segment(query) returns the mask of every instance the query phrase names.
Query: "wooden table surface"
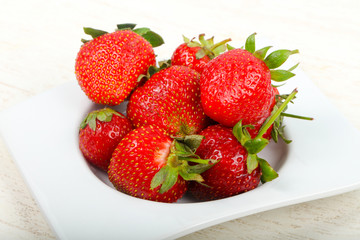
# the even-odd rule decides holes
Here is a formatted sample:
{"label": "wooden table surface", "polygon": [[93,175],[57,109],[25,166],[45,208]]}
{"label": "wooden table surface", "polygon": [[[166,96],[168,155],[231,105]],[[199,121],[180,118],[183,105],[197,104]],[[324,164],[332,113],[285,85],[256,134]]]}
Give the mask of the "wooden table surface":
{"label": "wooden table surface", "polygon": [[[293,58],[301,62],[300,67],[329,99],[357,129],[360,129],[360,2],[356,0],[334,1],[317,0],[291,1],[280,0],[270,1],[261,0],[245,1],[136,1],[117,1],[113,0],[99,1],[42,0],[22,1],[0,0],[0,111],[15,105],[49,89],[70,81],[75,81],[74,68],[75,57],[81,44],[80,39],[86,36],[81,32],[84,25],[111,31],[117,23],[133,22],[150,27],[164,37],[166,44],[156,50],[159,56],[170,56],[171,52],[182,40],[182,33],[190,38],[204,32],[208,36],[214,35],[218,41],[229,37],[242,43],[247,36],[254,32],[275,42],[281,47],[300,50],[300,55]],[[344,194],[260,213],[220,224],[182,237],[183,240],[204,239],[360,239],[360,189]],[[55,236],[39,209],[2,139],[0,137],[0,239],[54,239]]]}

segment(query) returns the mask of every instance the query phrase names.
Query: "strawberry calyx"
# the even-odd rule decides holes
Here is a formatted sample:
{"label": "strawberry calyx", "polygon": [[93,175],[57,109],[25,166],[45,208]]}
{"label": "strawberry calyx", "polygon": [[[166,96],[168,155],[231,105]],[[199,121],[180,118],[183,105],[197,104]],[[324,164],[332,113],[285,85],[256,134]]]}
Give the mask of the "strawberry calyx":
{"label": "strawberry calyx", "polygon": [[294,54],[299,53],[299,49],[292,50],[282,49],[274,51],[267,55],[268,51],[272,46],[267,46],[261,49],[256,50],[255,43],[255,37],[256,33],[252,33],[247,39],[245,45],[245,49],[251,53],[257,58],[265,62],[265,63],[270,70],[271,75],[271,79],[276,82],[281,82],[285,81],[296,75],[292,71],[300,64],[298,63],[289,69],[288,70],[276,69],[286,62],[290,55]]}
{"label": "strawberry calyx", "polygon": [[151,188],[154,189],[161,185],[159,192],[164,193],[174,186],[177,181],[179,175],[186,181],[195,181],[200,183],[204,181],[201,174],[212,167],[212,166],[218,162],[217,160],[207,159],[202,159],[195,153],[201,142],[204,137],[200,135],[188,135],[184,137],[176,137],[173,141],[170,150],[170,152],[167,158],[167,163],[156,173],[151,182]]}
{"label": "strawberry calyx", "polygon": [[287,97],[272,113],[267,119],[262,126],[259,131],[258,135],[254,138],[252,138],[246,128],[253,128],[253,125],[242,125],[242,119],[233,127],[233,134],[241,144],[248,152],[247,161],[247,168],[249,174],[260,165],[262,172],[261,181],[264,183],[272,180],[278,177],[278,175],[274,169],[270,165],[267,161],[258,157],[257,154],[263,150],[269,143],[269,140],[262,137],[275,121],[280,117],[282,112],[286,110],[287,104],[294,98],[298,91],[295,89]]}
{"label": "strawberry calyx", "polygon": [[[130,23],[127,23],[123,24],[117,24],[117,29],[114,31],[129,30],[130,30],[138,34],[147,40],[152,46],[153,47],[157,47],[163,44],[164,42],[163,38],[158,34],[154,32],[148,28],[135,28],[137,24]],[[108,33],[108,32],[101,30],[88,27],[84,27],[84,33],[91,36],[94,39],[98,37]],[[80,39],[84,43],[91,41],[91,40]]]}
{"label": "strawberry calyx", "polygon": [[199,38],[199,41],[195,41],[194,38],[190,40],[190,39],[184,36],[183,37],[184,41],[187,45],[189,47],[200,47],[196,54],[196,58],[199,59],[203,58],[203,57],[207,56],[211,59],[212,59],[219,55],[223,52],[227,50],[227,46],[226,43],[232,40],[229,38],[217,43],[214,43],[214,37],[208,38],[210,39],[205,39],[205,34],[200,34],[198,38]]}
{"label": "strawberry calyx", "polygon": [[110,122],[112,119],[113,115],[116,115],[122,118],[124,118],[124,116],[120,114],[116,111],[110,108],[103,108],[105,109],[96,110],[89,113],[80,124],[80,129],[84,129],[87,125],[94,131],[96,130],[96,120],[98,120],[102,122]]}
{"label": "strawberry calyx", "polygon": [[150,76],[152,76],[156,73],[171,66],[171,60],[163,60],[165,61],[160,61],[158,62],[158,66],[150,66],[147,71],[146,74],[140,74],[137,80],[139,82],[146,81],[152,77]]}

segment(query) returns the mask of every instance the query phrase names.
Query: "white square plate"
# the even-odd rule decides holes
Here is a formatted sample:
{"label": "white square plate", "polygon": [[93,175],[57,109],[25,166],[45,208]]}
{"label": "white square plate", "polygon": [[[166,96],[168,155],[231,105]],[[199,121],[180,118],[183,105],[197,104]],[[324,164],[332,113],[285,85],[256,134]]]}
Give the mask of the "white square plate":
{"label": "white square plate", "polygon": [[[287,119],[286,126],[287,137],[294,140],[290,145],[280,144],[271,144],[263,154],[279,172],[279,178],[244,194],[221,200],[197,203],[186,197],[176,204],[158,203],[134,198],[114,190],[104,174],[89,166],[83,158],[78,148],[78,128],[81,121],[90,110],[99,107],[89,101],[75,81],[46,92],[0,114],[0,129],[7,144],[26,181],[57,236],[62,239],[172,239],[215,224],[263,211],[350,191],[360,186],[360,163],[357,151],[360,145],[360,133],[345,120],[301,71],[297,71],[297,76],[280,89],[281,93],[289,93],[293,88],[298,87],[299,93],[294,105],[289,106],[289,113],[311,116],[315,118],[313,122],[291,119]],[[125,110],[122,105],[119,110]]]}

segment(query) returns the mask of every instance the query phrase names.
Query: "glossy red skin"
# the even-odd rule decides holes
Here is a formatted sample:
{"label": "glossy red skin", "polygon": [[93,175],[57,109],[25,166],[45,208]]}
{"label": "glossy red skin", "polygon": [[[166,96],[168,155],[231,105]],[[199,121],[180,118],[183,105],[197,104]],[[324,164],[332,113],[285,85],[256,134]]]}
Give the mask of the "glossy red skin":
{"label": "glossy red skin", "polygon": [[201,87],[201,100],[206,115],[225,126],[229,127],[233,127],[236,123],[242,119],[244,125],[250,124],[255,125],[261,125],[266,119],[270,115],[274,99],[274,92],[271,83],[271,78],[270,71],[264,62],[256,58],[248,51],[241,49],[234,49],[220,55],[209,62],[204,69],[202,74],[200,83]]}
{"label": "glossy red skin", "polygon": [[[165,131],[155,126],[148,125],[148,126],[138,128],[130,132],[118,145],[113,154],[109,168],[108,175],[115,188],[122,192],[138,198],[161,202],[175,202],[183,196],[187,189],[187,184],[180,175],[175,185],[166,192],[162,194],[159,193],[160,186],[154,189],[150,187],[151,181],[156,173],[166,164],[166,152],[169,152],[172,141]],[[158,152],[165,152],[165,155],[160,153]],[[163,155],[165,157],[159,157],[159,155]]]}
{"label": "glossy red skin", "polygon": [[171,61],[172,65],[178,65],[187,66],[195,70],[199,73],[201,74],[203,70],[207,63],[211,60],[208,56],[204,56],[203,58],[199,59],[196,58],[196,55],[197,51],[202,47],[190,47],[186,44],[188,43],[184,43],[177,47],[172,56]]}
{"label": "glossy red skin", "polygon": [[91,41],[84,44],[81,48],[76,58],[75,71],[78,82],[81,88],[90,99],[96,103],[107,105],[118,105],[123,101],[138,84],[137,80],[140,74],[146,74],[149,66],[156,64],[154,51],[150,43],[139,35],[129,30],[124,30],[106,34],[96,38]]}
{"label": "glossy red skin", "polygon": [[204,179],[204,183],[211,187],[207,187],[195,182],[191,182],[189,185],[189,191],[196,199],[204,201],[224,198],[239,194],[253,189],[257,187],[260,181],[261,173],[260,167],[258,167],[250,174],[248,174],[246,165],[247,151],[237,140],[232,133],[232,129],[219,125],[213,125],[208,127],[198,134],[205,136],[196,152],[202,159],[210,159],[221,160],[208,170],[201,174]]}
{"label": "glossy red skin", "polygon": [[[275,87],[272,88],[274,96],[271,106],[266,115],[263,115],[267,117],[262,121],[264,121],[269,117],[270,117],[272,111],[274,106],[275,106],[276,102],[275,94],[276,95],[280,94],[279,93],[278,89]],[[257,135],[261,127],[264,123],[264,122],[259,121],[255,126],[254,124],[254,129],[250,129],[250,128],[247,129],[249,132],[252,138],[255,138]],[[269,141],[272,137],[271,138],[271,134],[273,127],[273,125],[271,125],[271,126],[265,133],[262,137],[268,139]]]}
{"label": "glossy red skin", "polygon": [[178,135],[193,134],[198,132],[207,126],[208,120],[204,113],[200,100],[200,88],[199,84],[200,76],[196,71],[188,67],[182,66],[172,66],[153,75],[143,86],[136,89],[130,98],[127,110],[127,115],[135,127],[145,126],[149,124],[156,125],[164,129],[171,135]]}
{"label": "glossy red skin", "polygon": [[132,130],[132,125],[129,119],[128,119],[120,113],[123,117],[115,115],[112,116],[112,120],[109,122],[102,122],[96,119],[96,130],[94,131],[87,125],[84,129],[80,129],[79,134],[79,147],[82,153],[86,160],[95,166],[107,172],[111,157],[114,150],[118,144],[125,135]]}

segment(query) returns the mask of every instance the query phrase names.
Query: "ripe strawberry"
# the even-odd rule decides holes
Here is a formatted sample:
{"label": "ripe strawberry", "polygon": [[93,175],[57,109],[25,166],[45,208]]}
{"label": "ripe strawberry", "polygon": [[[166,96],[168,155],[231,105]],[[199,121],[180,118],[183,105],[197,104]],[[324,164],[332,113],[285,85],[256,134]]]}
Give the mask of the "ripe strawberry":
{"label": "ripe strawberry", "polygon": [[86,160],[100,169],[107,171],[111,156],[118,143],[132,128],[131,123],[124,115],[109,108],[105,108],[103,109],[94,111],[88,114],[81,124],[79,134],[79,147]]}
{"label": "ripe strawberry", "polygon": [[221,125],[211,125],[199,133],[205,137],[196,152],[201,158],[209,159],[220,160],[216,165],[202,174],[206,186],[196,183],[190,183],[189,190],[194,197],[199,200],[211,200],[223,198],[238,194],[256,188],[260,182],[261,171],[259,166],[253,170],[251,174],[249,174],[246,166],[247,152],[245,148],[240,144],[233,134],[231,128],[228,128]]}
{"label": "ripe strawberry", "polygon": [[271,53],[265,58],[266,53],[270,47],[266,47],[255,52],[255,38],[253,33],[246,41],[245,49],[233,49],[222,54],[210,61],[206,66],[201,76],[200,84],[201,88],[201,100],[205,113],[211,118],[227,127],[233,127],[238,121],[242,120],[244,124],[250,124],[256,126],[261,126],[265,120],[270,114],[274,105],[275,92],[272,86],[271,80],[278,81],[284,81],[295,75],[291,72],[297,65],[288,70],[273,70],[283,64],[291,54],[298,53],[298,50],[278,50]]}
{"label": "ripe strawberry", "polygon": [[[135,129],[124,137],[115,150],[111,160],[108,173],[109,179],[118,190],[132,196],[153,201],[166,202],[174,202],[181,198],[186,191],[188,185],[186,181],[190,180],[199,181],[203,180],[199,174],[206,170],[210,167],[209,161],[200,159],[194,153],[199,145],[202,137],[197,135],[180,139],[171,139],[165,131],[157,126],[149,125]],[[189,166],[188,161],[193,161],[201,163]]]}
{"label": "ripe strawberry", "polygon": [[[264,122],[264,118],[256,123],[252,124],[253,126],[253,128],[249,128],[248,131],[249,132],[251,137],[255,137],[258,134],[259,130],[263,124]],[[264,116],[270,117],[268,116],[270,116],[273,109],[277,102],[276,95],[279,95],[279,92],[277,88],[276,87],[272,87],[274,97],[272,100],[272,102],[268,110]],[[275,127],[274,129],[272,125],[268,130],[263,136],[263,138],[265,138],[269,140],[272,138],[272,132],[277,130]],[[278,102],[279,100],[281,104],[281,102],[279,99]],[[281,123],[280,121],[279,124]]]}
{"label": "ripe strawberry", "polygon": [[169,134],[177,136],[192,134],[196,133],[205,127],[207,123],[207,118],[204,113],[200,101],[200,94],[199,83],[200,75],[194,70],[188,67],[182,66],[172,66],[156,73],[141,87],[135,90],[130,99],[127,110],[127,115],[135,127],[138,127],[150,124],[156,125],[166,130]]}
{"label": "ripe strawberry", "polygon": [[203,200],[213,200],[227,197],[251,190],[257,187],[260,181],[265,182],[270,181],[277,177],[278,175],[265,160],[258,157],[257,155],[270,141],[262,137],[268,129],[284,110],[286,106],[294,97],[297,91],[294,91],[267,120],[256,137],[252,139],[247,129],[249,126],[243,126],[241,121],[235,125],[233,129],[225,127],[221,125],[212,125],[199,133],[205,137],[201,143],[196,152],[201,158],[219,160],[217,164],[202,174],[204,180],[204,184],[190,183],[189,190],[196,199]]}
{"label": "ripe strawberry", "polygon": [[188,38],[184,37],[184,43],[177,47],[172,56],[171,61],[172,65],[178,65],[187,66],[195,70],[201,74],[206,64],[212,59],[221,53],[226,50],[225,43],[231,40],[228,39],[216,44],[215,45],[213,41],[213,37],[209,39],[205,40],[204,38],[204,34],[200,34],[199,39],[200,43],[193,40],[189,40]]}
{"label": "ripe strawberry", "polygon": [[[142,75],[146,74],[149,67],[156,64],[153,48],[163,43],[160,36],[145,28],[134,29],[135,25],[131,24],[118,25],[118,30],[112,33],[108,33],[103,31],[90,28],[84,28],[85,33],[91,35],[94,39],[90,41],[83,40],[84,44],[81,48],[76,58],[75,71],[77,79],[81,88],[90,99],[96,103],[110,105],[118,105],[128,96],[133,89],[137,87]],[[155,40],[151,43],[144,38]]]}

